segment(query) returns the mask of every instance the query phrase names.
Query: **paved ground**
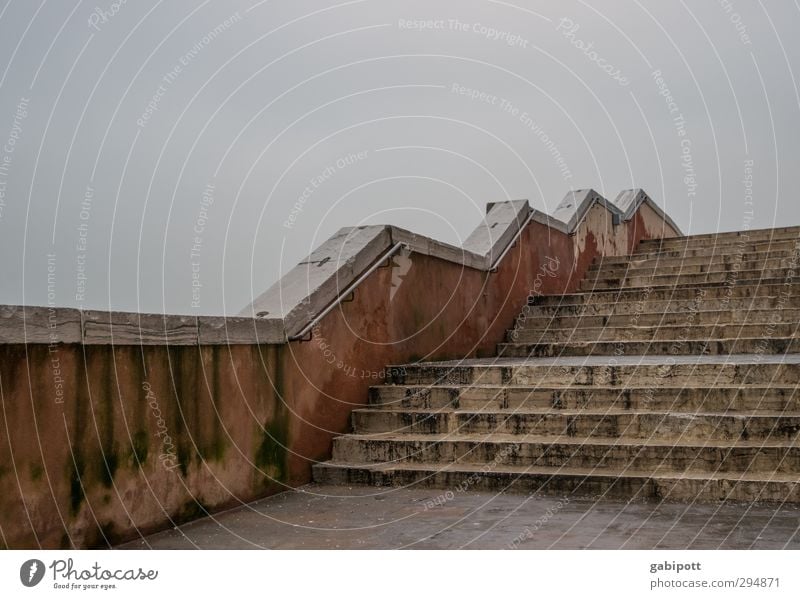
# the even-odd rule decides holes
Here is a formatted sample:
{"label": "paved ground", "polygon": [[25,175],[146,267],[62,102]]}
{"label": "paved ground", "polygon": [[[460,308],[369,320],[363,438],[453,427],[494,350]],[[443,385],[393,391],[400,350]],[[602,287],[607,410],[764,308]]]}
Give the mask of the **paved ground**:
{"label": "paved ground", "polygon": [[792,506],[726,504],[704,505],[586,500],[479,492],[452,492],[445,497],[445,490],[306,486],[127,544],[121,548],[183,549],[188,548],[223,549],[267,548],[282,549],[378,549],[395,548],[450,549],[464,548],[595,549],[710,549],[715,548],[750,549],[800,548],[800,508]]}

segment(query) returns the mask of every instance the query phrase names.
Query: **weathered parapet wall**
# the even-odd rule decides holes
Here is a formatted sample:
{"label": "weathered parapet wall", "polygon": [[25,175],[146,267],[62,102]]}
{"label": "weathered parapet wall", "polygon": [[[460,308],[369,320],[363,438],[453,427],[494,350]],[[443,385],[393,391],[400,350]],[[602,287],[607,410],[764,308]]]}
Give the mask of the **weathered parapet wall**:
{"label": "weathered parapet wall", "polygon": [[[681,233],[642,191],[625,192],[612,204],[590,190],[569,194],[553,217],[531,210],[525,201],[491,204],[485,220],[459,249],[391,226],[345,229],[302,262],[236,318],[164,316],[21,307],[0,307],[0,533],[0,541],[9,547],[103,546],[309,481],[311,464],[328,456],[332,436],[346,430],[351,409],[366,402],[368,387],[382,381],[384,365],[418,360],[489,355],[532,293],[550,294],[573,290],[595,256],[626,254],[642,239],[674,236]],[[337,303],[353,283],[359,283],[348,301]],[[303,332],[305,339],[288,341]]]}

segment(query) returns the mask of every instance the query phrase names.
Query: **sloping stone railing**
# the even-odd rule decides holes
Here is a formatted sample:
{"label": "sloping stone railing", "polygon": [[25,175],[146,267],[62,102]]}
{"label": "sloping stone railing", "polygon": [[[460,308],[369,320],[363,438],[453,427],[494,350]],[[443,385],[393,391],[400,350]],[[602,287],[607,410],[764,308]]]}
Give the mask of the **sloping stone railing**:
{"label": "sloping stone railing", "polygon": [[641,239],[678,236],[681,231],[642,190],[624,191],[611,203],[592,190],[570,192],[551,216],[531,209],[526,200],[489,204],[486,217],[460,248],[392,226],[343,228],[235,317],[159,315],[37,307],[0,306],[0,542],[8,547],[79,547],[108,545],[307,482],[312,464],[329,456],[331,438],[347,429],[350,410],[366,401],[369,387],[383,381],[384,364],[490,355],[530,295],[571,292],[597,256],[629,254]]}

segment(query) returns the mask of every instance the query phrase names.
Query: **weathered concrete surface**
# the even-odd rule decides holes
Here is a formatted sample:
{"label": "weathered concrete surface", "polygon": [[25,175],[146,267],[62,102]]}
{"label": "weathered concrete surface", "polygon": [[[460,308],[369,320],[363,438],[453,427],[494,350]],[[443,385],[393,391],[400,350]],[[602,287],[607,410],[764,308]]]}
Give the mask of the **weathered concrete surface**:
{"label": "weathered concrete surface", "polygon": [[[352,408],[366,404],[369,386],[383,380],[385,363],[491,355],[530,294],[572,292],[596,256],[625,254],[642,239],[677,234],[650,203],[640,203],[616,225],[619,210],[594,203],[573,232],[532,219],[495,272],[488,272],[488,255],[480,255],[393,227],[363,230],[364,241],[337,265],[324,261],[327,255],[311,254],[319,260],[300,267],[320,274],[312,281],[293,279],[290,305],[278,304],[278,317],[230,318],[147,315],[20,307],[0,309],[0,520],[3,544],[15,548],[101,545],[192,518],[310,481],[312,464],[329,458],[333,437],[346,431]],[[412,247],[407,272],[390,263],[366,278],[351,301],[343,303],[318,323],[310,342],[286,342],[284,315],[299,328],[330,298],[389,244],[399,240]],[[177,468],[167,468],[161,454],[165,434],[175,443]],[[326,291],[310,307],[307,290],[322,286]],[[541,276],[542,268],[556,262],[552,275]],[[158,400],[153,409],[144,384]],[[165,420],[166,432],[160,433],[158,414]],[[502,221],[510,227],[520,225],[514,218]]]}
{"label": "weathered concrete surface", "polygon": [[[414,362],[387,367],[386,384],[372,387],[369,406],[354,412],[352,432],[334,439],[331,462],[314,465],[314,481],[323,484],[440,488],[456,488],[468,483],[471,489],[543,493],[573,497],[654,498],[693,502],[760,501],[800,503],[800,411],[796,410],[800,374],[800,328],[796,317],[800,304],[800,226],[771,230],[640,242],[627,262],[595,260],[575,293],[531,297],[493,356],[474,360]],[[601,227],[592,226],[592,235],[575,234],[578,243],[612,253],[620,238],[604,239]],[[565,207],[581,202],[584,222],[592,223],[603,203],[589,193],[572,198]],[[768,244],[761,261],[749,269],[743,247],[754,245]],[[645,273],[638,270],[641,255],[666,261],[670,272],[662,273],[657,262]],[[684,273],[675,251],[692,251],[690,273]],[[747,318],[733,319],[736,308],[745,310]]]}
{"label": "weathered concrete surface", "polygon": [[0,345],[0,381],[2,385],[0,432],[0,521],[3,543],[11,548],[100,546],[164,527],[165,523],[194,519],[209,510],[234,505],[285,489],[289,481],[287,436],[290,402],[282,400],[280,355],[277,346],[146,347],[72,344],[49,347],[45,345]]}
{"label": "weathered concrete surface", "polygon": [[453,494],[451,499],[445,497],[446,490],[349,488],[310,485],[293,492],[284,493],[124,545],[123,549],[260,549],[394,549],[399,548],[442,549],[800,549],[800,509],[795,506],[764,506],[732,503],[712,506],[676,503],[572,500],[566,502],[560,497],[543,497],[474,491]]}
{"label": "weathered concrete surface", "polygon": [[546,296],[573,292],[597,256],[626,254],[644,238],[676,234],[648,204],[641,204],[630,220],[614,225],[608,208],[596,202],[585,215],[572,236],[533,220],[522,232],[515,247],[510,250],[495,273],[477,270],[431,255],[411,253],[411,265],[399,284],[393,280],[392,268],[380,268],[361,284],[352,301],[335,308],[316,328],[311,342],[287,344],[284,390],[293,403],[289,434],[291,445],[289,468],[296,481],[309,480],[312,465],[329,457],[334,436],[348,429],[351,410],[366,403],[369,387],[385,381],[385,365],[404,361],[493,356],[498,342],[532,294]]}

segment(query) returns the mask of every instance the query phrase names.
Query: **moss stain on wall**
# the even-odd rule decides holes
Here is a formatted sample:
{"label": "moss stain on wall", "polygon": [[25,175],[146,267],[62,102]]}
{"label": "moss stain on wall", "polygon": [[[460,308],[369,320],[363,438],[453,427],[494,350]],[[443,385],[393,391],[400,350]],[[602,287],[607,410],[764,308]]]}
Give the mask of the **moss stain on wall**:
{"label": "moss stain on wall", "polygon": [[100,437],[100,454],[97,466],[101,483],[107,488],[112,487],[115,475],[119,464],[119,460],[114,441],[114,411],[117,383],[113,365],[114,357],[114,348],[112,346],[102,353],[103,365],[103,380],[102,393],[97,397],[98,411],[100,418],[95,420],[99,429],[98,433]]}
{"label": "moss stain on wall", "polygon": [[210,445],[204,449],[204,457],[218,461],[223,460],[227,448],[226,437],[223,432],[222,413],[221,407],[226,399],[222,383],[223,373],[222,362],[227,354],[228,348],[223,346],[211,346],[212,370],[211,401],[214,409],[212,415],[212,427]]}
{"label": "moss stain on wall", "polygon": [[[172,388],[172,393],[169,399],[174,402],[172,425],[170,435],[173,441],[179,464],[179,468],[183,477],[187,476],[190,463],[195,456],[195,452],[192,447],[191,410],[191,403],[196,396],[193,379],[186,381],[187,370],[184,366],[183,362],[187,348],[178,346],[168,346],[167,351],[169,366],[169,376]],[[166,406],[162,406],[162,412]]]}
{"label": "moss stain on wall", "polygon": [[265,422],[260,431],[260,443],[255,453],[255,464],[265,475],[264,483],[268,485],[277,482],[286,482],[288,475],[289,414],[284,398],[284,378],[279,353],[275,347],[262,346],[254,348],[252,358],[256,364],[260,364],[263,354],[267,357],[266,366],[268,370],[264,374],[262,381],[265,390],[273,395],[272,401],[273,411],[272,418]]}

